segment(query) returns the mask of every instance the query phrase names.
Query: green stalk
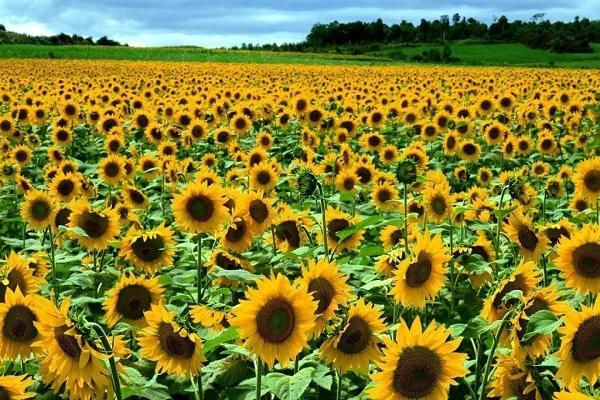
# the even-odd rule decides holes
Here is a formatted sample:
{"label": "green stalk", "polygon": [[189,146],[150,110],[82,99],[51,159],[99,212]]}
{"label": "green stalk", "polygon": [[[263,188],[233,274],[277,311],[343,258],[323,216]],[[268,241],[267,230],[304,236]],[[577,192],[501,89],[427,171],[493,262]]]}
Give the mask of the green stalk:
{"label": "green stalk", "polygon": [[109,364],[111,372],[111,379],[116,399],[121,400],[123,399],[121,391],[119,376],[114,355],[106,334],[101,326],[94,322],[87,322],[94,330],[98,336],[101,342],[103,347],[106,354],[110,354],[109,360]]}
{"label": "green stalk", "polygon": [[450,217],[449,222],[450,228],[449,226],[450,246],[450,254],[451,258],[449,262],[450,266],[450,282],[451,286],[450,301],[450,312],[452,312],[454,304],[454,284],[453,286],[455,269],[454,270],[453,236],[453,224],[452,217]]}
{"label": "green stalk", "polygon": [[53,285],[56,277],[55,264],[55,247],[54,238],[52,232],[52,228],[48,227],[49,238],[50,244],[51,258],[50,256],[51,266],[51,281]]}
{"label": "green stalk", "polygon": [[[500,259],[499,255],[500,241],[500,237],[502,221],[502,218],[498,218],[497,225],[496,235],[495,246],[496,259]],[[504,186],[501,192],[499,205],[498,210],[502,210],[503,202],[505,193],[508,188],[508,184]]]}
{"label": "green stalk", "polygon": [[257,356],[255,365],[256,381],[256,400],[260,400],[262,397],[262,381],[263,365],[262,360],[258,357]]}
{"label": "green stalk", "polygon": [[341,400],[341,394],[342,384],[341,386],[342,380],[342,374],[338,371],[336,370],[337,381],[336,394],[336,400]]}
{"label": "green stalk", "polygon": [[203,286],[202,282],[203,280],[203,273],[202,258],[201,260],[202,254],[202,238],[201,234],[198,234],[197,239],[197,257],[196,261],[197,281],[197,303],[200,304],[203,292],[202,288]]}
{"label": "green stalk", "polygon": [[322,223],[323,241],[325,255],[325,259],[329,261],[329,255],[328,240],[327,233],[326,210],[326,203],[322,184],[318,181],[317,186],[319,192],[319,196],[321,204]]}
{"label": "green stalk", "polygon": [[404,213],[404,229],[403,233],[405,245],[405,256],[407,259],[409,250],[408,241],[408,224],[407,220],[408,210],[407,203],[408,205],[407,198],[407,185],[408,184],[404,183],[403,191]]}
{"label": "green stalk", "polygon": [[512,315],[512,310],[507,312],[503,318],[496,334],[493,341],[485,367],[483,372],[481,388],[479,400],[484,400],[486,397],[486,389],[487,385],[492,362],[494,358],[496,350],[500,340],[500,337],[508,321]]}

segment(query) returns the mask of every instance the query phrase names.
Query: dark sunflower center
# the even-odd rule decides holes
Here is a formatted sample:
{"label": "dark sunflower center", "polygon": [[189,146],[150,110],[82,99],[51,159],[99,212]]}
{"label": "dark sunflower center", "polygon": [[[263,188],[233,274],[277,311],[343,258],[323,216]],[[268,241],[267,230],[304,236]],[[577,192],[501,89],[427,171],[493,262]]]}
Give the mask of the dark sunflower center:
{"label": "dark sunflower center", "polygon": [[369,168],[362,166],[358,168],[357,168],[356,172],[357,176],[358,174],[359,180],[362,184],[366,184],[370,182],[372,178],[372,173]]}
{"label": "dark sunflower center", "polygon": [[340,240],[337,234],[340,231],[349,227],[350,225],[349,221],[345,219],[340,218],[338,219],[334,219],[330,221],[327,225],[327,230],[330,240],[334,241],[338,241]]}
{"label": "dark sunflower center", "polygon": [[463,145],[463,151],[465,154],[470,156],[476,154],[477,149],[475,145],[471,143],[466,143],[468,144]]}
{"label": "dark sunflower center", "polygon": [[242,219],[236,219],[230,226],[227,231],[225,235],[226,240],[233,243],[236,243],[243,239],[247,230],[246,227],[246,222]]}
{"label": "dark sunflower center", "polygon": [[543,298],[535,297],[531,303],[526,306],[523,310],[523,315],[519,318],[518,323],[520,330],[517,330],[517,335],[520,341],[524,343],[530,342],[534,338],[532,338],[527,341],[523,341],[523,338],[527,330],[529,320],[528,318],[537,312],[548,309],[548,304]]}
{"label": "dark sunflower center", "polygon": [[217,141],[221,143],[224,143],[228,141],[229,137],[229,133],[225,131],[222,131],[218,133],[217,137]]}
{"label": "dark sunflower center", "polygon": [[120,144],[118,140],[113,140],[109,142],[109,146],[108,146],[111,151],[114,152],[118,151],[120,147]]}
{"label": "dark sunflower center", "polygon": [[67,115],[71,116],[75,115],[76,111],[76,108],[72,105],[67,105],[64,110]]}
{"label": "dark sunflower center", "polygon": [[238,129],[240,130],[245,128],[246,126],[246,121],[242,118],[238,118],[237,120],[236,118],[235,125],[236,129]]}
{"label": "dark sunflower center", "polygon": [[143,204],[145,200],[145,196],[140,192],[138,190],[130,189],[129,190],[129,196],[132,202],[136,204]]}
{"label": "dark sunflower center", "polygon": [[416,261],[410,264],[407,269],[405,275],[405,279],[408,286],[412,288],[416,288],[424,284],[428,280],[431,275],[432,271],[432,266],[429,254],[425,252],[420,252]]}
{"label": "dark sunflower center", "polygon": [[488,261],[490,257],[488,255],[487,251],[485,251],[485,247],[477,245],[473,246],[471,246],[471,254],[475,254],[479,255],[486,261]]}
{"label": "dark sunflower center", "polygon": [[285,221],[277,225],[276,233],[279,238],[285,240],[294,248],[298,248],[301,242],[300,233],[298,227],[294,221]]}
{"label": "dark sunflower center", "polygon": [[265,170],[261,171],[257,174],[257,181],[262,185],[267,185],[271,180],[271,176],[268,171],[263,171]]}
{"label": "dark sunflower center", "polygon": [[314,110],[309,113],[309,117],[310,121],[314,122],[318,122],[322,117],[322,113],[318,110]]}
{"label": "dark sunflower center", "polygon": [[355,185],[355,182],[353,178],[346,178],[343,183],[343,185],[344,189],[349,191],[353,189]]}
{"label": "dark sunflower center", "polygon": [[446,211],[447,208],[446,201],[443,196],[437,196],[433,198],[431,202],[431,206],[434,212],[438,215],[443,215]]}
{"label": "dark sunflower center", "polygon": [[240,269],[241,265],[234,260],[233,260],[222,253],[220,253],[216,256],[215,261],[215,263],[220,267],[227,270],[231,270]]}
{"label": "dark sunflower center", "polygon": [[369,324],[363,319],[357,316],[353,316],[348,321],[347,325],[341,335],[336,348],[346,354],[357,354],[362,352],[369,344],[372,334]]}
{"label": "dark sunflower center", "polygon": [[377,192],[377,197],[380,202],[384,203],[390,200],[392,196],[388,189],[382,189]]}
{"label": "dark sunflower center", "polygon": [[600,170],[590,170],[585,174],[584,179],[584,183],[587,189],[593,192],[597,192],[600,191]]}
{"label": "dark sunflower center", "polygon": [[142,318],[144,312],[150,309],[152,300],[150,291],[146,287],[139,285],[131,285],[123,288],[119,291],[116,306],[117,311],[127,319],[137,320]]}
{"label": "dark sunflower center", "polygon": [[131,245],[131,248],[136,257],[145,262],[150,262],[158,260],[162,255],[165,247],[165,243],[162,237],[157,235],[153,237],[146,237],[146,240],[142,237],[137,238]]}
{"label": "dark sunflower center", "polygon": [[44,200],[38,200],[32,203],[31,210],[33,217],[37,220],[43,220],[47,218],[49,216],[50,212],[50,205]]}
{"label": "dark sunflower center", "polygon": [[448,149],[454,149],[456,145],[456,138],[453,136],[449,136],[446,141],[446,145]]}
{"label": "dark sunflower center", "polygon": [[586,362],[594,360],[600,357],[600,316],[593,316],[581,322],[573,338],[571,351],[574,359],[579,362]]}
{"label": "dark sunflower center", "polygon": [[320,277],[311,280],[308,286],[308,292],[312,294],[314,300],[318,302],[318,306],[315,314],[322,314],[328,308],[336,294],[335,288],[332,285],[328,280],[322,277]]}
{"label": "dark sunflower center", "polygon": [[186,209],[188,213],[194,220],[202,222],[208,221],[214,213],[214,207],[213,203],[211,199],[204,195],[196,195],[189,198],[186,204]]}
{"label": "dark sunflower center", "polygon": [[492,103],[488,100],[483,100],[480,104],[481,109],[485,111],[486,110],[488,110],[492,107]]}
{"label": "dark sunflower center", "polygon": [[69,218],[72,211],[68,208],[61,208],[57,213],[55,217],[54,221],[57,227],[62,226],[67,226],[69,222]]}
{"label": "dark sunflower center", "polygon": [[[502,289],[498,292],[493,301],[493,306],[497,309],[502,305],[503,299],[505,295],[512,291],[519,290],[525,292],[527,288],[526,283],[524,278],[520,273],[511,280],[506,283]],[[516,304],[519,299],[512,299],[507,302],[508,306]]]}
{"label": "dark sunflower center", "polygon": [[26,151],[20,150],[16,152],[15,156],[17,161],[19,162],[23,162],[27,160],[28,159],[28,155]]}
{"label": "dark sunflower center", "polygon": [[82,350],[76,338],[72,335],[61,332],[64,329],[60,329],[59,332],[55,336],[58,344],[62,351],[69,357],[74,360],[79,360]]}
{"label": "dark sunflower center", "polygon": [[256,199],[250,202],[249,207],[249,213],[252,219],[259,223],[261,223],[267,219],[269,212],[266,204],[260,200]]}
{"label": "dark sunflower center", "polygon": [[534,231],[529,228],[523,225],[518,232],[518,238],[519,242],[523,248],[530,251],[534,251],[539,241]]}
{"label": "dark sunflower center", "polygon": [[569,238],[570,234],[566,229],[562,227],[558,228],[551,228],[553,227],[545,229],[545,233],[549,240],[551,245],[553,246],[557,244],[562,237],[564,236]]}
{"label": "dark sunflower center", "polygon": [[108,162],[104,167],[104,172],[108,177],[113,178],[119,175],[120,171],[120,166],[115,162]]}
{"label": "dark sunflower center", "polygon": [[541,143],[541,148],[544,150],[548,150],[552,148],[552,145],[553,143],[551,139],[543,139]]}
{"label": "dark sunflower center", "polygon": [[22,343],[29,342],[35,338],[38,332],[34,325],[34,323],[37,319],[34,313],[27,307],[23,305],[16,305],[10,308],[6,314],[3,324],[2,332],[4,337],[12,341]]}
{"label": "dark sunflower center", "polygon": [[412,399],[416,399],[424,397],[430,394],[434,389],[442,371],[442,364],[438,355],[430,349],[422,346],[413,346],[403,350],[393,375],[393,380],[392,384],[395,392],[405,397]]}
{"label": "dark sunflower center", "polygon": [[7,131],[11,129],[12,125],[10,121],[6,120],[2,120],[0,123],[0,130],[5,131]]}
{"label": "dark sunflower center", "polygon": [[600,277],[600,244],[595,242],[590,242],[579,246],[573,251],[572,258],[574,267],[579,274],[586,278],[596,278]]}
{"label": "dark sunflower center", "polygon": [[262,154],[255,153],[257,154],[252,154],[249,160],[249,164],[251,167],[255,165],[260,163],[263,159],[261,155]]}
{"label": "dark sunflower center", "polygon": [[257,330],[264,341],[271,343],[282,343],[292,335],[295,325],[295,313],[292,305],[285,299],[281,297],[277,297],[272,299],[262,306],[256,317]]}
{"label": "dark sunflower center", "polygon": [[62,179],[57,186],[57,190],[62,196],[66,196],[70,195],[73,191],[75,187],[74,182],[70,179]]}
{"label": "dark sunflower center", "polygon": [[368,138],[368,142],[369,146],[374,147],[376,147],[380,145],[381,143],[381,139],[377,136],[373,135]]}
{"label": "dark sunflower center", "polygon": [[492,127],[489,131],[488,136],[493,140],[497,139],[500,135],[500,132],[498,128],[496,127]]}
{"label": "dark sunflower center", "polygon": [[81,217],[81,227],[86,233],[90,238],[99,238],[103,236],[106,232],[108,228],[109,224],[109,218],[96,212],[91,212],[85,211]]}
{"label": "dark sunflower center", "polygon": [[402,230],[398,229],[397,229],[393,231],[390,236],[390,242],[394,245],[398,244],[403,237],[403,235]]}
{"label": "dark sunflower center", "polygon": [[177,358],[189,359],[193,356],[195,349],[195,344],[188,336],[182,336],[177,332],[175,332],[170,324],[162,323],[159,327],[158,332],[161,347],[169,356]]}
{"label": "dark sunflower center", "polygon": [[12,396],[10,394],[4,387],[0,387],[0,400],[11,400]]}

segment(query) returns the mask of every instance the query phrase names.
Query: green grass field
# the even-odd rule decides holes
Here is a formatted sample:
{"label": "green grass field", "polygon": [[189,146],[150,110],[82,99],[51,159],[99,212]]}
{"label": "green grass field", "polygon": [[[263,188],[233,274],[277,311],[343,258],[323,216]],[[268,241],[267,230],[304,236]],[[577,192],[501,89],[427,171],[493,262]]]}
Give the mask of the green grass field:
{"label": "green grass field", "polygon": [[[225,62],[255,63],[318,64],[383,64],[404,63],[393,60],[390,56],[399,50],[407,56],[420,54],[426,49],[436,47],[436,45],[411,47],[396,45],[385,45],[382,50],[357,56],[333,53],[292,53],[261,51],[203,49],[196,47],[169,47],[147,48],[122,47],[79,46],[11,45],[0,45],[0,58],[47,58],[70,59],[104,59],[127,60],[166,61]],[[557,54],[542,50],[530,49],[520,44],[482,44],[461,43],[451,45],[452,54],[460,59],[459,64],[478,65],[544,66],[600,68],[600,44],[593,44],[594,53],[584,54]]]}

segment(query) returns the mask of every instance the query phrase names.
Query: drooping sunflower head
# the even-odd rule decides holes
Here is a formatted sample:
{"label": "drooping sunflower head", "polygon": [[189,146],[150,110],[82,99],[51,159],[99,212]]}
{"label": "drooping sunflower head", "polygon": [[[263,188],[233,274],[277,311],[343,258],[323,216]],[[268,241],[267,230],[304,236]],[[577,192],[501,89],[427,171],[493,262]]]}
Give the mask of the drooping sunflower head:
{"label": "drooping sunflower head", "polygon": [[499,356],[497,362],[496,369],[493,375],[493,379],[490,384],[490,389],[488,396],[504,400],[512,398],[538,400],[541,395],[538,389],[534,378],[528,369],[513,356]]}
{"label": "drooping sunflower head", "polygon": [[274,221],[275,237],[277,245],[282,251],[287,252],[292,251],[302,246],[308,242],[308,236],[306,231],[312,224],[312,220],[302,213],[295,212],[290,207],[286,205],[277,213]]}
{"label": "drooping sunflower head", "polygon": [[0,398],[11,400],[24,400],[32,398],[36,396],[35,391],[27,391],[27,388],[34,384],[34,379],[26,375],[6,375],[1,377],[0,378]]}
{"label": "drooping sunflower head", "polygon": [[225,227],[220,236],[220,243],[222,247],[228,250],[240,253],[248,249],[252,244],[255,235],[254,226],[249,221],[248,214],[236,213],[233,217],[229,225]]}
{"label": "drooping sunflower head", "polygon": [[346,250],[351,251],[355,250],[360,244],[362,242],[364,235],[364,230],[361,229],[351,233],[350,235],[342,234],[342,231],[355,225],[359,222],[359,216],[351,217],[341,210],[328,206],[326,213],[326,226],[327,238],[323,237],[323,235],[319,230],[319,237],[322,241],[327,240],[329,248],[338,253],[340,253]]}
{"label": "drooping sunflower head", "polygon": [[502,281],[493,293],[485,300],[482,312],[482,316],[490,322],[492,322],[502,318],[510,308],[516,304],[518,300],[515,297],[505,301],[504,297],[509,293],[518,290],[522,292],[523,296],[527,296],[530,292],[536,288],[540,280],[540,272],[537,270],[533,261],[526,261],[522,259],[518,267],[512,273],[509,277]]}
{"label": "drooping sunflower head", "polygon": [[442,288],[446,280],[445,273],[445,264],[449,261],[450,257],[447,252],[439,235],[432,237],[428,230],[424,234],[416,233],[416,242],[412,250],[412,257],[407,257],[399,266],[394,279],[395,284],[390,292],[399,303],[409,307],[421,308],[425,307],[426,302],[432,300]]}
{"label": "drooping sunflower head", "polygon": [[310,333],[311,336],[318,336],[324,328],[326,323],[335,316],[335,313],[339,306],[344,306],[350,297],[350,287],[347,283],[348,277],[341,273],[336,263],[322,259],[317,262],[310,260],[307,270],[303,268],[301,281],[318,304],[315,312],[316,318],[316,322],[314,327]]}
{"label": "drooping sunflower head", "polygon": [[112,240],[113,240],[119,235],[119,219],[115,210],[111,208],[107,208],[101,211],[94,210],[86,200],[76,200],[70,204],[71,210],[69,217],[69,227],[80,229],[86,234],[76,235],[78,242],[86,248],[91,250],[95,249],[97,250],[106,248]]}
{"label": "drooping sunflower head", "polygon": [[302,349],[306,345],[309,333],[313,329],[316,317],[315,312],[318,306],[305,286],[293,284],[284,275],[278,275],[274,277],[260,279],[257,283],[257,288],[248,289],[246,293],[246,299],[241,301],[233,310],[232,325],[236,326],[247,347],[271,368],[276,361],[284,365],[288,364]]}
{"label": "drooping sunflower head", "polygon": [[334,335],[326,340],[320,348],[322,358],[343,374],[348,370],[352,370],[362,374],[367,374],[371,363],[378,361],[381,355],[379,335],[385,331],[386,327],[383,321],[381,309],[367,303],[361,298],[349,308],[348,314],[345,322]]}
{"label": "drooping sunflower head", "polygon": [[397,342],[387,341],[383,356],[378,365],[381,371],[371,375],[375,385],[369,392],[370,398],[374,400],[386,400],[390,399],[399,400],[424,398],[439,399],[447,398],[450,385],[456,384],[455,379],[466,375],[468,371],[464,364],[467,358],[466,354],[456,352],[461,339],[447,340],[450,333],[443,325],[436,328],[434,321],[423,331],[419,317],[417,317],[410,328],[402,320],[397,335]]}
{"label": "drooping sunflower head", "polygon": [[508,220],[508,224],[504,224],[504,229],[507,234],[514,243],[518,244],[520,253],[528,260],[536,260],[540,257],[547,247],[547,238],[535,230],[530,215],[526,215],[520,207],[510,214]]}

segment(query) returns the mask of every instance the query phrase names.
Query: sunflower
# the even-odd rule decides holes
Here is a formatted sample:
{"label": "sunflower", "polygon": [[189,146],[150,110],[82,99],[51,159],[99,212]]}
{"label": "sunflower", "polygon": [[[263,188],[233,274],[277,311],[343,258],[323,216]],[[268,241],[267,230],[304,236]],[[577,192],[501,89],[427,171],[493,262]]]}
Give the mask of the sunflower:
{"label": "sunflower", "polygon": [[0,397],[9,400],[24,400],[32,398],[36,396],[36,392],[27,392],[27,388],[34,384],[34,380],[26,375],[7,375],[0,377]]}
{"label": "sunflower", "polygon": [[205,359],[202,353],[202,345],[201,340],[194,332],[190,332],[175,322],[176,312],[170,312],[161,304],[156,305],[152,304],[150,310],[144,313],[148,326],[140,331],[138,341],[140,348],[140,356],[150,361],[156,362],[156,373],[166,373],[189,378],[200,374],[201,366]]}
{"label": "sunflower", "polygon": [[32,352],[32,343],[38,339],[38,331],[34,325],[35,322],[40,320],[41,316],[38,311],[41,304],[50,301],[43,297],[33,294],[24,296],[17,285],[15,292],[8,287],[5,291],[4,300],[0,305],[0,323],[1,327],[0,342],[0,357],[5,358],[14,359],[18,356],[23,360],[27,360]]}
{"label": "sunflower", "polygon": [[384,212],[393,212],[398,210],[399,200],[398,191],[392,184],[385,182],[385,183],[374,185],[371,195],[371,200],[377,209]]}
{"label": "sunflower", "polygon": [[399,155],[398,149],[394,144],[389,144],[382,147],[379,151],[379,158],[382,163],[388,165],[396,163],[398,159]]}
{"label": "sunflower", "polygon": [[249,179],[250,187],[256,190],[263,190],[264,192],[268,192],[276,186],[278,178],[278,172],[274,169],[272,164],[266,160],[257,164],[250,168],[249,173],[250,177]]}
{"label": "sunflower", "polygon": [[547,247],[547,238],[534,230],[530,216],[524,214],[523,209],[519,208],[512,212],[508,218],[508,224],[504,224],[503,227],[505,232],[514,243],[518,244],[520,253],[528,260],[538,260]]}
{"label": "sunflower", "polygon": [[139,189],[132,185],[127,184],[122,188],[122,193],[125,201],[131,208],[138,209],[145,209],[149,206],[149,202],[148,198],[143,191]]}
{"label": "sunflower", "polygon": [[442,288],[446,280],[445,271],[445,264],[451,259],[443,244],[441,236],[437,235],[432,238],[428,230],[424,234],[416,233],[415,238],[415,242],[412,248],[412,257],[408,257],[400,263],[394,278],[394,285],[390,292],[398,303],[408,307],[424,308],[427,301],[434,299]]}
{"label": "sunflower", "polygon": [[135,326],[141,327],[146,325],[146,321],[144,318],[144,313],[150,310],[151,306],[159,304],[164,289],[160,285],[158,277],[147,279],[143,277],[137,277],[132,274],[130,275],[123,275],[113,288],[106,292],[107,299],[104,302],[103,306],[105,313],[105,318],[109,328],[115,325],[120,321],[124,321]]}
{"label": "sunflower", "polygon": [[380,232],[380,239],[383,245],[384,250],[388,251],[399,245],[403,242],[404,236],[403,229],[395,225],[386,225]]}
{"label": "sunflower", "polygon": [[67,202],[71,200],[78,195],[81,187],[81,181],[75,175],[71,173],[65,174],[60,171],[52,180],[49,186],[50,191],[54,197],[59,200]]}
{"label": "sunflower", "polygon": [[195,234],[204,233],[212,233],[218,230],[221,225],[228,219],[229,215],[228,210],[225,205],[226,199],[223,189],[217,185],[213,185],[209,186],[205,183],[192,182],[188,184],[184,190],[178,194],[174,195],[172,205],[175,221],[180,228],[184,231]]}
{"label": "sunflower", "polygon": [[73,135],[71,131],[63,127],[56,126],[52,129],[51,134],[51,139],[54,144],[61,146],[66,146],[71,143],[73,139]]}
{"label": "sunflower", "polygon": [[228,250],[240,253],[246,250],[251,246],[256,233],[253,229],[253,225],[249,221],[248,214],[244,214],[237,213],[233,217],[228,227],[225,228],[220,235],[220,245],[224,248]]}
{"label": "sunflower", "polygon": [[38,231],[43,230],[49,226],[51,222],[51,218],[55,208],[55,203],[49,194],[43,191],[35,189],[33,189],[26,192],[25,199],[21,206],[21,216],[27,223],[30,227]]}
{"label": "sunflower", "polygon": [[216,333],[228,328],[230,326],[229,319],[231,318],[231,314],[211,308],[205,305],[199,304],[200,305],[195,305],[190,308],[190,315],[194,323],[195,323]]}
{"label": "sunflower", "polygon": [[32,272],[34,277],[40,278],[40,283],[42,278],[48,273],[49,267],[48,254],[42,251],[38,251],[27,258],[26,261],[29,268]]}
{"label": "sunflower", "polygon": [[571,392],[567,391],[562,391],[558,392],[554,392],[554,400],[594,400],[594,398],[589,396],[585,395],[582,393],[575,391]]}
{"label": "sunflower", "polygon": [[347,284],[348,277],[341,273],[336,263],[325,259],[322,259],[316,262],[309,260],[308,268],[302,268],[302,276],[301,281],[318,304],[317,308],[315,312],[316,319],[314,327],[308,335],[317,337],[323,330],[327,322],[334,318],[339,306],[344,306],[350,297],[350,291],[351,287]]}
{"label": "sunflower", "polygon": [[446,219],[452,215],[452,204],[453,200],[448,187],[444,185],[436,185],[426,189],[423,194],[423,202],[426,209],[426,217],[437,223],[443,222]]}
{"label": "sunflower", "polygon": [[600,157],[595,158],[582,161],[577,165],[576,170],[573,176],[573,181],[575,185],[576,193],[585,198],[592,203],[595,203],[600,195]]}
{"label": "sunflower", "polygon": [[393,279],[396,273],[401,262],[405,259],[405,255],[403,250],[398,249],[394,249],[383,255],[379,258],[375,264],[375,268],[376,272],[388,278]]}
{"label": "sunflower", "polygon": [[511,299],[505,302],[504,297],[509,293],[516,290],[520,290],[524,296],[528,296],[537,286],[540,280],[540,273],[536,268],[534,261],[526,261],[522,259],[518,267],[512,272],[510,276],[502,281],[493,293],[485,300],[481,314],[489,323],[503,318],[507,311],[515,305],[516,299]]}
{"label": "sunflower", "polygon": [[338,332],[324,342],[320,347],[321,357],[327,362],[333,364],[340,374],[345,374],[349,369],[367,375],[370,363],[378,361],[381,355],[380,345],[382,340],[378,337],[387,329],[382,317],[382,313],[379,308],[365,302],[361,297],[357,303],[353,304],[349,309],[345,323],[340,328]]}
{"label": "sunflower", "polygon": [[123,137],[119,134],[114,133],[113,129],[113,133],[105,139],[104,146],[105,150],[109,153],[117,153],[123,148],[125,143]]}
{"label": "sunflower", "polygon": [[149,273],[154,273],[158,272],[163,268],[173,265],[173,258],[175,251],[173,232],[169,227],[165,227],[164,223],[154,229],[142,231],[135,228],[131,228],[122,240],[120,246],[119,255],[134,265],[137,270]]}
{"label": "sunflower", "polygon": [[383,356],[378,365],[381,371],[371,375],[375,385],[369,391],[370,398],[374,400],[399,400],[425,398],[435,400],[448,399],[449,386],[457,384],[455,379],[465,376],[469,371],[464,365],[468,355],[456,352],[461,342],[461,338],[447,341],[450,332],[442,325],[436,328],[434,321],[423,331],[418,315],[409,329],[404,319],[400,324],[396,342],[387,341]]}
{"label": "sunflower", "polygon": [[318,306],[305,286],[292,284],[284,275],[278,275],[270,278],[263,278],[257,281],[257,288],[251,288],[246,291],[246,299],[241,301],[233,310],[233,317],[230,323],[237,327],[241,338],[243,338],[246,346],[272,369],[276,360],[283,365],[287,365],[307,344],[308,336],[315,326],[315,313]]}
{"label": "sunflower", "polygon": [[461,159],[469,161],[473,161],[478,159],[481,151],[478,144],[471,140],[463,140],[459,145],[459,152]]}
{"label": "sunflower", "polygon": [[522,399],[541,400],[541,394],[538,390],[535,379],[529,371],[518,362],[519,359],[512,356],[499,356],[496,364],[496,368],[492,380],[490,384],[491,388],[488,394],[489,397],[497,398],[501,400],[518,399]]}
{"label": "sunflower", "polygon": [[305,228],[308,229],[312,224],[312,220],[303,213],[294,212],[289,206],[285,205],[277,212],[276,212],[273,224],[274,226],[275,238],[277,246],[284,252],[290,252],[306,244],[309,238],[306,232]]}
{"label": "sunflower", "polygon": [[12,160],[21,167],[24,167],[30,163],[32,159],[32,151],[30,147],[25,145],[18,145],[13,148],[11,156]]}
{"label": "sunflower", "polygon": [[343,168],[335,178],[335,184],[337,189],[342,193],[354,193],[359,182],[359,180],[354,171],[349,168]]}
{"label": "sunflower", "polygon": [[581,294],[597,294],[600,290],[600,226],[593,224],[586,224],[578,231],[573,233],[570,238],[564,237],[560,240],[556,249],[556,257],[554,262],[557,267],[562,273],[566,282],[567,286],[574,289]]}
{"label": "sunflower", "polygon": [[565,314],[565,325],[558,330],[561,337],[561,345],[557,355],[561,362],[556,376],[564,386],[572,390],[578,389],[581,378],[585,377],[593,388],[600,375],[600,344],[597,338],[600,336],[600,298],[597,298],[593,306],[589,307],[582,305],[581,311],[571,310]]}
{"label": "sunflower", "polygon": [[256,191],[257,192],[252,191],[243,197],[240,207],[240,213],[248,215],[247,221],[251,227],[252,230],[258,234],[264,232],[269,226],[274,217],[274,208],[273,210],[274,200],[265,196],[262,190]]}
{"label": "sunflower", "polygon": [[[337,233],[355,225],[360,221],[359,216],[351,217],[342,211],[331,206],[328,206],[326,213],[326,228],[328,244],[330,249],[337,253],[341,253],[345,250],[352,251],[358,248],[363,240],[364,230],[357,230],[345,238],[340,238]],[[324,241],[324,239],[321,231],[319,229],[318,236],[320,241]]]}
{"label": "sunflower", "polygon": [[100,250],[108,247],[109,243],[117,237],[119,233],[119,218],[115,210],[111,208],[106,208],[100,212],[93,209],[87,201],[83,200],[76,200],[70,204],[71,210],[69,217],[69,228],[77,228],[83,231],[81,234],[77,234],[76,237],[80,245],[90,250]]}
{"label": "sunflower", "polygon": [[536,290],[524,298],[524,307],[513,318],[513,328],[511,332],[511,339],[513,351],[516,359],[523,361],[527,355],[533,360],[548,353],[552,344],[552,334],[536,335],[525,340],[529,319],[534,314],[539,311],[545,310],[550,312],[558,318],[569,311],[568,307],[565,303],[560,301],[560,293],[554,285]]}
{"label": "sunflower", "polygon": [[490,184],[493,177],[493,173],[492,172],[489,168],[485,167],[481,167],[478,169],[477,178],[480,185],[485,187],[489,185]]}
{"label": "sunflower", "polygon": [[125,162],[124,158],[118,155],[114,154],[110,154],[105,158],[98,162],[98,173],[101,179],[106,183],[113,186],[120,184],[123,179],[125,175]]}
{"label": "sunflower", "polygon": [[140,158],[138,162],[139,168],[143,173],[145,178],[148,180],[152,180],[160,174],[159,163],[157,159],[153,155],[147,154]]}
{"label": "sunflower", "polygon": [[40,360],[40,371],[43,382],[51,387],[55,394],[63,390],[69,399],[81,399],[90,400],[96,398],[104,398],[106,391],[108,398],[112,397],[112,387],[110,374],[105,366],[106,356],[97,351],[95,345],[87,341],[75,327],[68,316],[70,305],[70,299],[66,298],[62,303],[59,310],[52,302],[47,302],[41,309],[41,318],[33,324],[38,331],[40,339],[33,344],[33,349],[44,355]]}

